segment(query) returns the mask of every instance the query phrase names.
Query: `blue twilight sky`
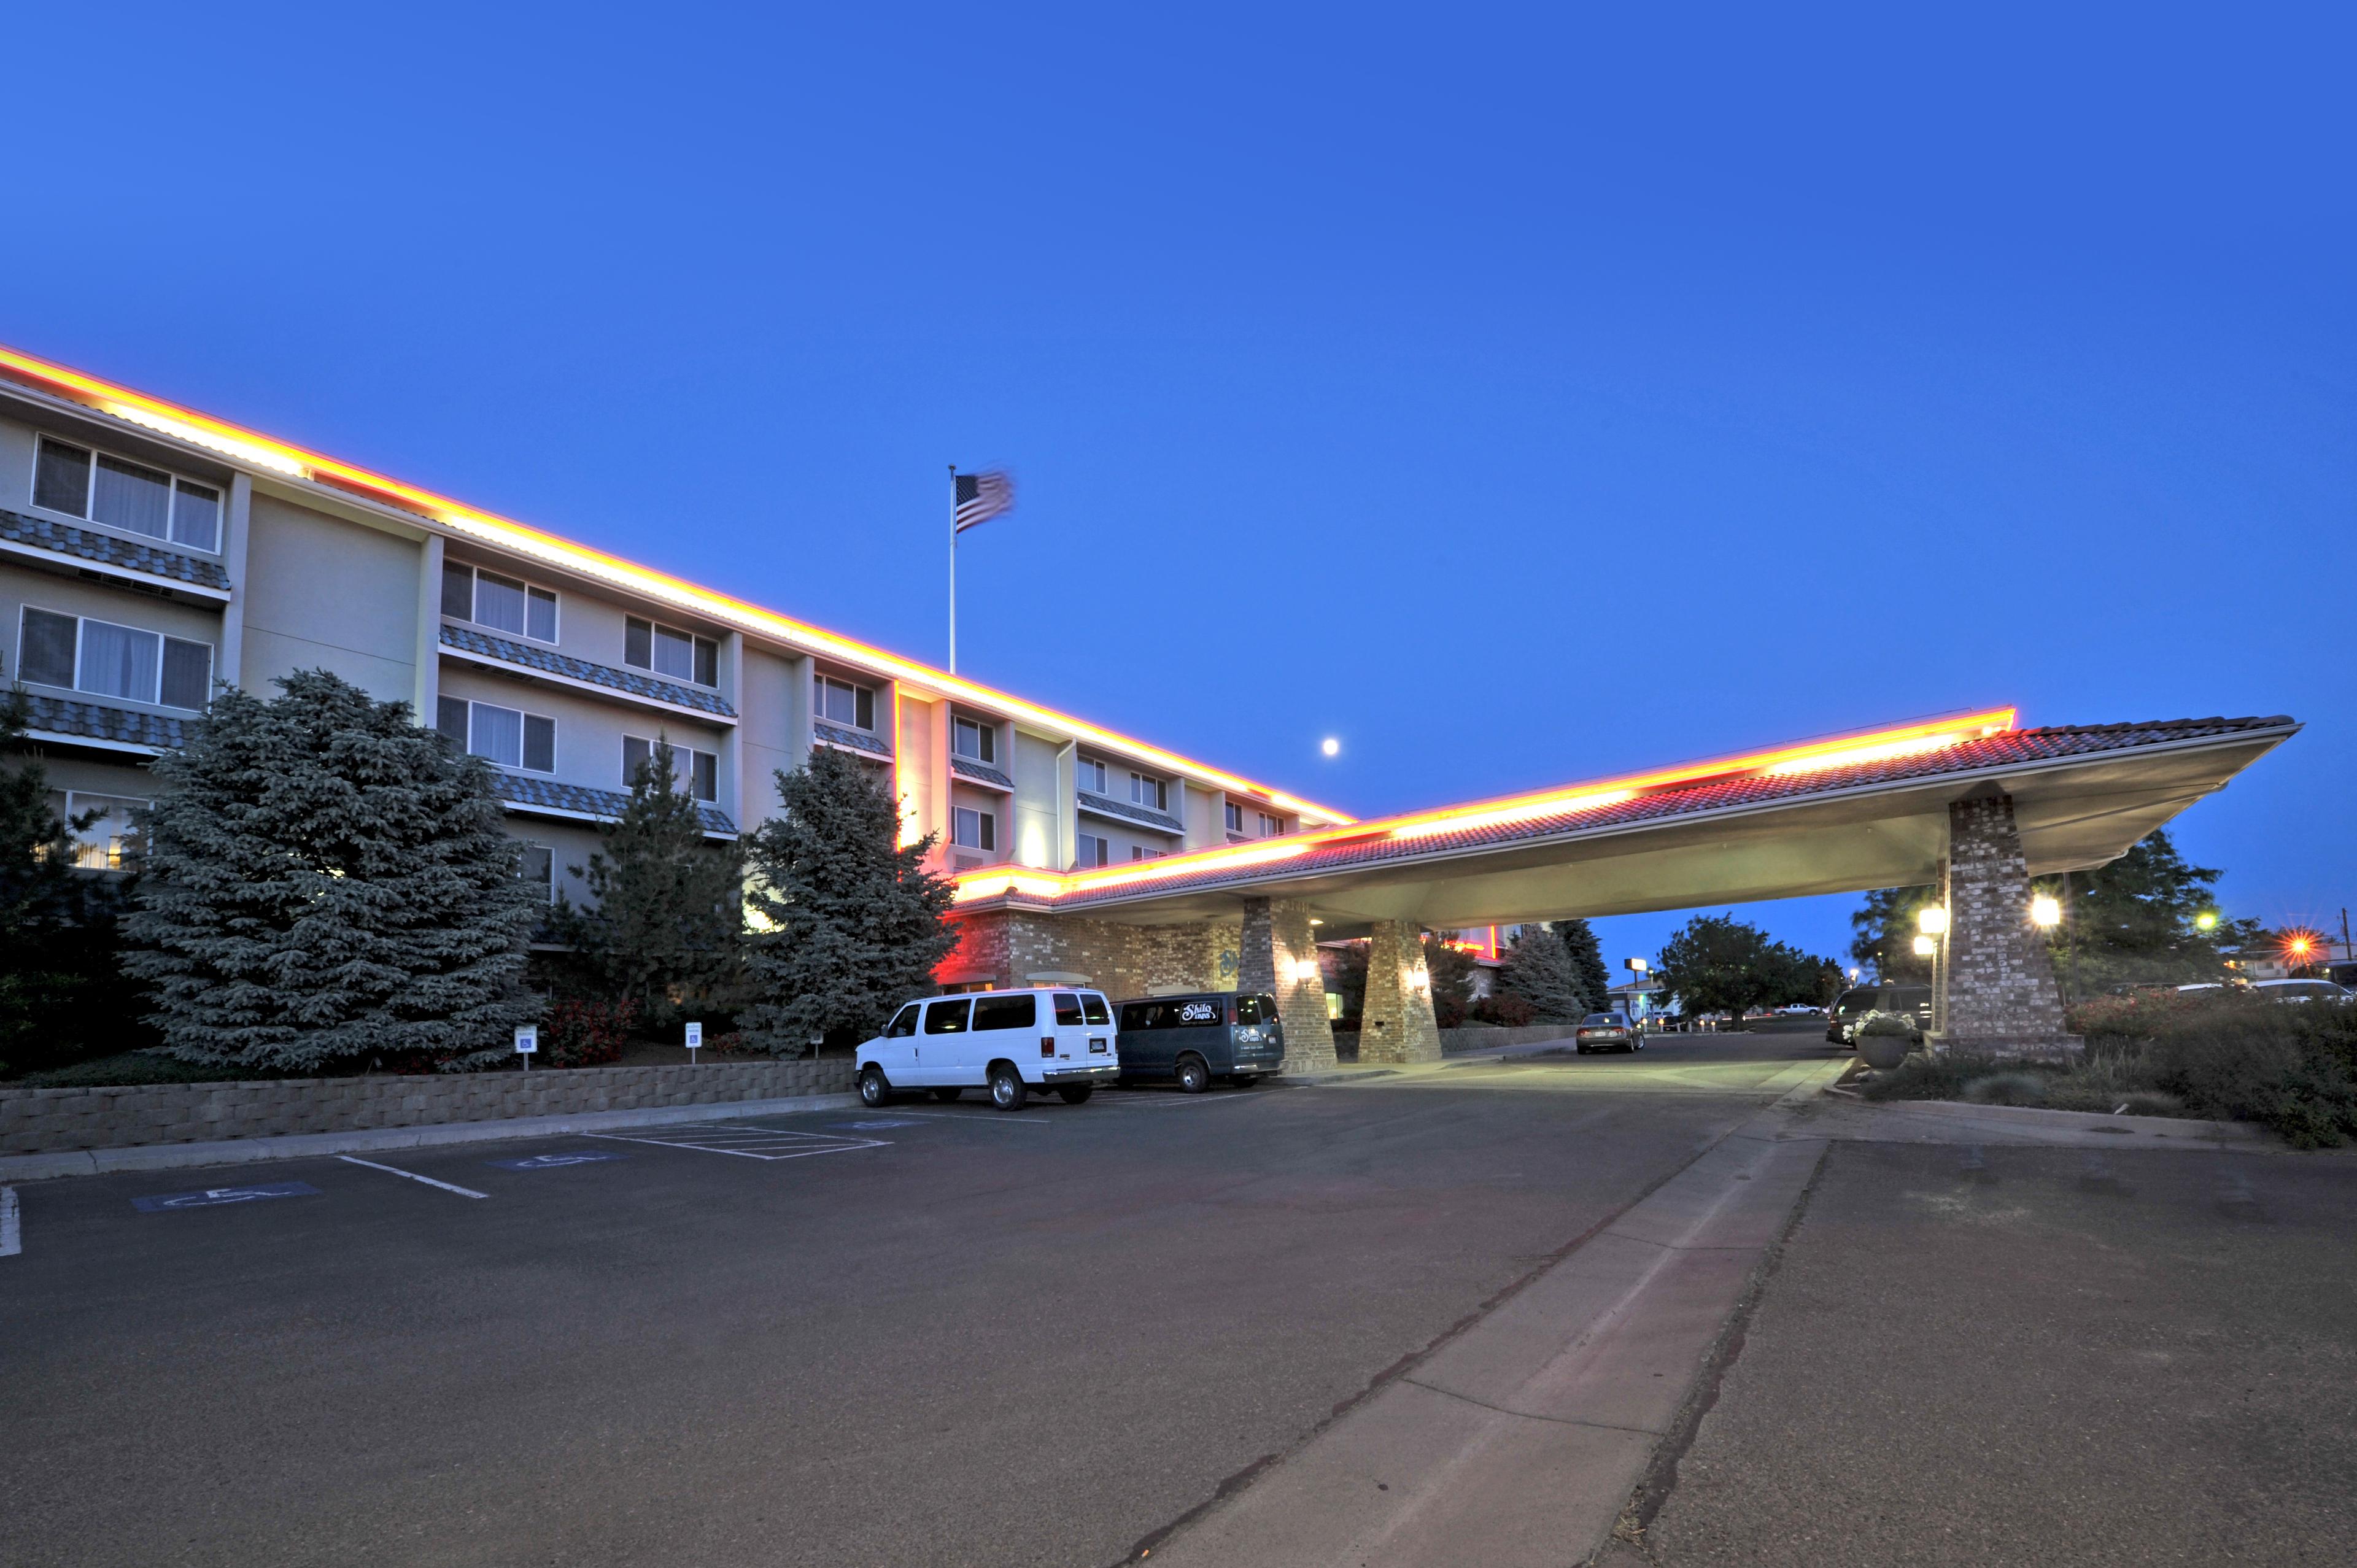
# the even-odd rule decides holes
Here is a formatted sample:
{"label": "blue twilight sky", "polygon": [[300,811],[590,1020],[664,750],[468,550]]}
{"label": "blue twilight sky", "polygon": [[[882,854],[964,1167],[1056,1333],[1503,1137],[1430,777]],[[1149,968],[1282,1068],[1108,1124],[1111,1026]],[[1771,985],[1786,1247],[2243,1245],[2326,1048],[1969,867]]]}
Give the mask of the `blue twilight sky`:
{"label": "blue twilight sky", "polygon": [[[368,464],[920,657],[944,653],[947,463],[1014,468],[1021,510],[969,536],[960,562],[963,671],[1361,813],[1440,802],[1966,706],[2017,702],[2028,724],[2293,712],[2309,731],[2181,825],[2238,915],[2331,921],[2357,895],[2351,672],[2353,340],[2352,12],[2318,6],[1606,7],[508,7],[361,6],[34,7],[11,21],[10,107],[19,151],[0,263],[0,338]],[[1776,933],[1826,951],[1846,940],[1847,898],[1760,907]],[[1675,920],[1610,921],[1611,955],[1651,950]]]}

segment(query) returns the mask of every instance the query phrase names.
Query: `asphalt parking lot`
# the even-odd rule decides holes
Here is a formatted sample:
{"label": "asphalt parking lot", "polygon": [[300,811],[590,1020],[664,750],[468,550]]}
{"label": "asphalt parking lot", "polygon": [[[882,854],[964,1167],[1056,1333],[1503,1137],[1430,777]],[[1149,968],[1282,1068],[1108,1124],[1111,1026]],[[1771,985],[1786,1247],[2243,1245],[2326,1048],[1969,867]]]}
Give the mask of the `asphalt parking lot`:
{"label": "asphalt parking lot", "polygon": [[1108,1563],[1168,1526],[1655,1187],[1776,1092],[1779,1074],[1828,1052],[1812,1035],[1665,1038],[1642,1056],[1467,1065],[1421,1078],[1207,1094],[1130,1090],[1009,1114],[927,1101],[586,1137],[20,1187],[23,1253],[0,1262],[0,1560],[11,1563]]}

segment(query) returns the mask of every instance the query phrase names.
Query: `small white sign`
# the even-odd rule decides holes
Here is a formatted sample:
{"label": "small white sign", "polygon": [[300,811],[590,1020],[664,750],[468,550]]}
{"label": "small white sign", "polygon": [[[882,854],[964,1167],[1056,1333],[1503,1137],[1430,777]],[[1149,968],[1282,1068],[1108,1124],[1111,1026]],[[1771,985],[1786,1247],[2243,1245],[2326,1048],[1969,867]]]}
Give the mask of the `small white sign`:
{"label": "small white sign", "polygon": [[519,1054],[530,1055],[537,1051],[537,1032],[534,1025],[517,1027],[514,1036],[514,1049]]}
{"label": "small white sign", "polygon": [[685,1047],[692,1051],[700,1047],[703,1042],[703,1027],[701,1022],[687,1022],[685,1026]]}

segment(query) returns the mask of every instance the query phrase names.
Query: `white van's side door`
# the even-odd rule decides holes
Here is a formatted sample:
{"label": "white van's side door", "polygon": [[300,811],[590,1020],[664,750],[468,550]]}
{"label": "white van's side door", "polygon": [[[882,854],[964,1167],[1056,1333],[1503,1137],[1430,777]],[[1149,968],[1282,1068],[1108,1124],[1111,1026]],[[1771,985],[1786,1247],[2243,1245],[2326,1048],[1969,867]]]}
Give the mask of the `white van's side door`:
{"label": "white van's side door", "polygon": [[982,993],[975,997],[973,1031],[965,1042],[967,1052],[962,1063],[965,1075],[953,1081],[977,1085],[985,1083],[988,1063],[1002,1058],[1013,1061],[1022,1078],[1037,1083],[1040,1068],[1052,1065],[1040,1058],[1040,1040],[1048,1036],[1039,1019],[1039,993],[1025,991],[1002,993]]}
{"label": "white van's side door", "polygon": [[973,998],[963,995],[927,1002],[921,1030],[915,1039],[916,1058],[909,1082],[915,1087],[943,1086],[964,1083],[965,1079],[956,1076],[956,1068],[965,1047]]}

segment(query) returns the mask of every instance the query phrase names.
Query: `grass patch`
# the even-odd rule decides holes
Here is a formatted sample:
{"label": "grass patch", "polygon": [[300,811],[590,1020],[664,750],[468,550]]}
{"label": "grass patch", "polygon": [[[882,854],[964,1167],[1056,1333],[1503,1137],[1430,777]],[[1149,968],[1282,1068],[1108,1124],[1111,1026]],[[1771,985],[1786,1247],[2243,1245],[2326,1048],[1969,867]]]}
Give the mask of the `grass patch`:
{"label": "grass patch", "polygon": [[2333,1147],[2357,1140],[2357,1009],[2317,1004],[2284,1004],[2230,993],[2161,999],[2104,999],[2072,1019],[2089,1047],[2077,1061],[2019,1060],[1951,1053],[1911,1056],[1900,1068],[1865,1079],[1857,1090],[1868,1101],[1945,1100],[2067,1110],[2245,1121],[2269,1126],[2297,1148]]}

